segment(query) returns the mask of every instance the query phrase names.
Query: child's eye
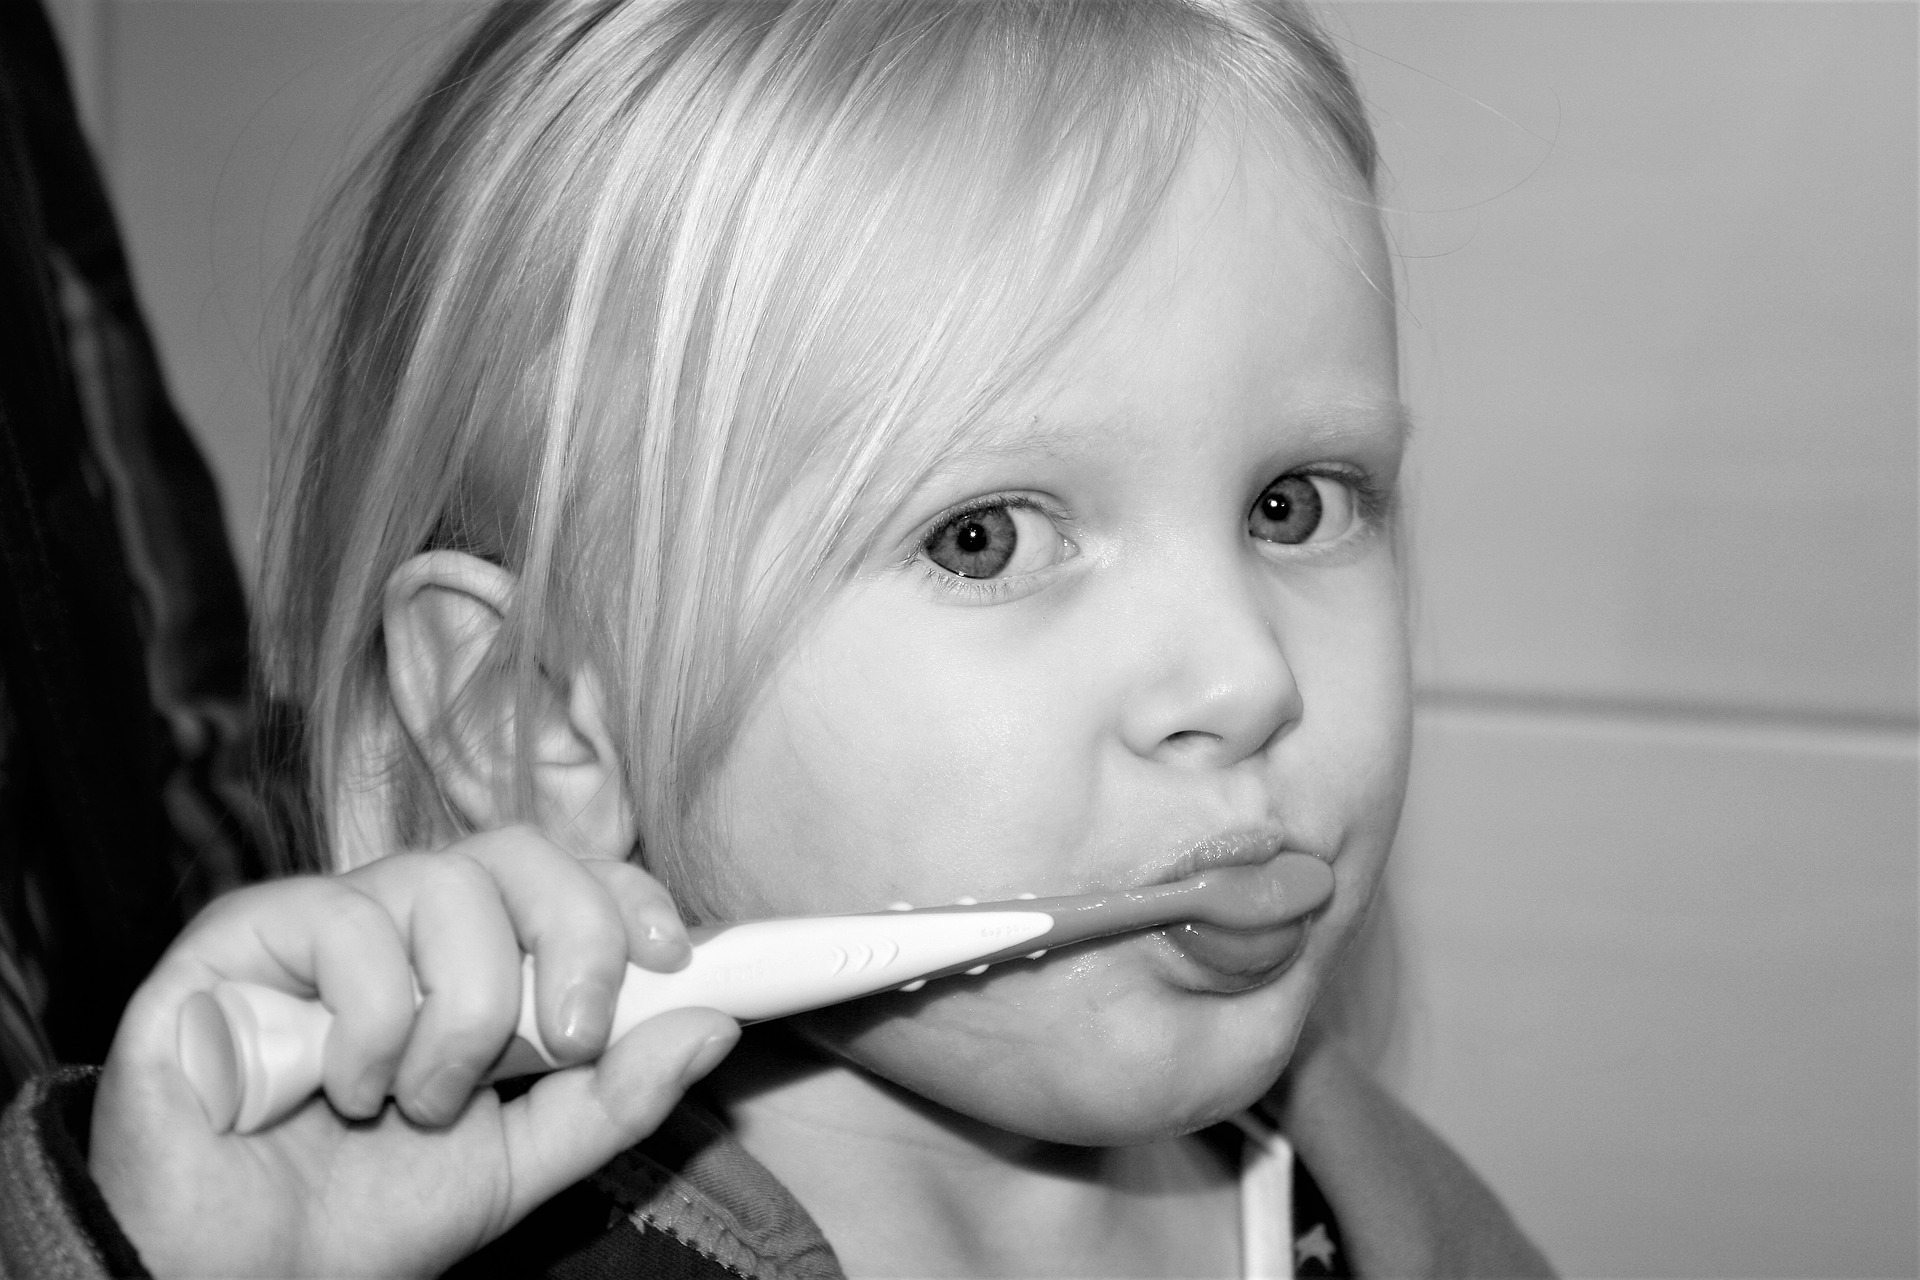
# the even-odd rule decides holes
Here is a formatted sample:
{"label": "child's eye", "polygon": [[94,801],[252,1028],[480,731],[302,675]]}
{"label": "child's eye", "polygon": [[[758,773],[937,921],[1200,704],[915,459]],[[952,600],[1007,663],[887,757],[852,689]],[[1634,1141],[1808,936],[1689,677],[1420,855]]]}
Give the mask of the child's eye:
{"label": "child's eye", "polygon": [[1357,516],[1355,496],[1352,486],[1332,477],[1302,473],[1290,473],[1273,482],[1257,499],[1248,517],[1248,533],[1261,540],[1290,545],[1339,539],[1351,529]]}
{"label": "child's eye", "polygon": [[1016,576],[1044,569],[1064,558],[1065,542],[1046,515],[1029,505],[1003,500],[961,512],[935,528],[922,543],[922,551],[934,565],[960,578],[987,579]]}

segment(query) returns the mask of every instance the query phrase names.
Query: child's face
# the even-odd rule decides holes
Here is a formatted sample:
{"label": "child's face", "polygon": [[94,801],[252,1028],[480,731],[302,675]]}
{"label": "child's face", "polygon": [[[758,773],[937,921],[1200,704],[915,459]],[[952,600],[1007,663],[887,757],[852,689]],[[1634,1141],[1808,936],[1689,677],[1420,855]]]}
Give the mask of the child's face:
{"label": "child's face", "polygon": [[734,918],[1078,892],[1178,878],[1209,857],[1259,860],[1284,847],[1332,861],[1338,889],[1296,955],[1276,935],[1206,963],[1156,933],[1129,935],[808,1016],[804,1033],[921,1096],[1014,1133],[1106,1146],[1187,1131],[1250,1103],[1283,1067],[1307,1011],[1373,893],[1399,816],[1409,737],[1401,578],[1386,508],[1402,455],[1394,322],[1384,244],[1364,206],[1258,152],[1202,146],[1143,255],[995,438],[926,479],[859,574],[834,595],[766,688],[722,768],[713,794],[730,852],[714,892]]}

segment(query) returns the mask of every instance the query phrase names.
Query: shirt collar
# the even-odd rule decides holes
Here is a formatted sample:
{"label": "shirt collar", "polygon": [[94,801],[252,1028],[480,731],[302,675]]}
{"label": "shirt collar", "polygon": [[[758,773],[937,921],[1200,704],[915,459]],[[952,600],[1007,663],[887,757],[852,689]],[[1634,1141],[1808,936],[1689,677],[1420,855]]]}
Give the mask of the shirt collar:
{"label": "shirt collar", "polygon": [[593,1179],[638,1230],[664,1233],[750,1280],[845,1280],[844,1270],[817,1224],[783,1184],[739,1144],[719,1119],[695,1104],[684,1101],[653,1136],[606,1165]]}

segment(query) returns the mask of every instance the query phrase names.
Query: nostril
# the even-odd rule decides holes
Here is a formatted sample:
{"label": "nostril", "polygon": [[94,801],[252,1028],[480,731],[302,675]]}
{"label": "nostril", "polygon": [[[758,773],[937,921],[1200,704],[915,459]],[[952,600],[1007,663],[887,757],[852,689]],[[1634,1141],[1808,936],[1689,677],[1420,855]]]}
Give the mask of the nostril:
{"label": "nostril", "polygon": [[1177,750],[1190,749],[1216,744],[1223,741],[1221,735],[1205,731],[1189,730],[1176,732],[1163,739],[1163,747],[1169,747]]}

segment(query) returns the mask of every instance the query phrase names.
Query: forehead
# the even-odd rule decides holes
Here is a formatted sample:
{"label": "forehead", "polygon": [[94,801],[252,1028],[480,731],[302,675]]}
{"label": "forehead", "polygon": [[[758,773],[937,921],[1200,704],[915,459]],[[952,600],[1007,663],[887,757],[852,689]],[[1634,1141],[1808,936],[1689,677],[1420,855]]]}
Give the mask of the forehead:
{"label": "forehead", "polygon": [[1359,435],[1396,442],[1406,433],[1406,413],[1399,400],[1395,311],[1390,265],[1377,215],[1361,184],[1270,135],[1243,142],[1214,129],[1199,137],[1147,239],[1113,285],[1015,406],[966,443],[969,452],[1075,451],[1098,444],[1113,422],[1148,417],[1171,429],[1185,422],[1243,419],[1286,428],[1290,436],[1336,446]]}
{"label": "forehead", "polygon": [[[1116,444],[1115,418],[1092,407],[1093,396],[1075,393],[1083,389],[1063,385],[1059,394],[1043,401],[1041,407],[1010,418],[1000,417],[931,469],[934,477],[959,469],[971,471],[982,463],[1044,459],[1067,460],[1112,450]],[[1283,434],[1292,449],[1333,454],[1359,450],[1401,452],[1413,433],[1413,417],[1403,401],[1391,395],[1372,397],[1295,399],[1278,415],[1262,415],[1255,421],[1268,435]],[[1183,436],[1176,421],[1164,421],[1170,443],[1179,444]]]}

